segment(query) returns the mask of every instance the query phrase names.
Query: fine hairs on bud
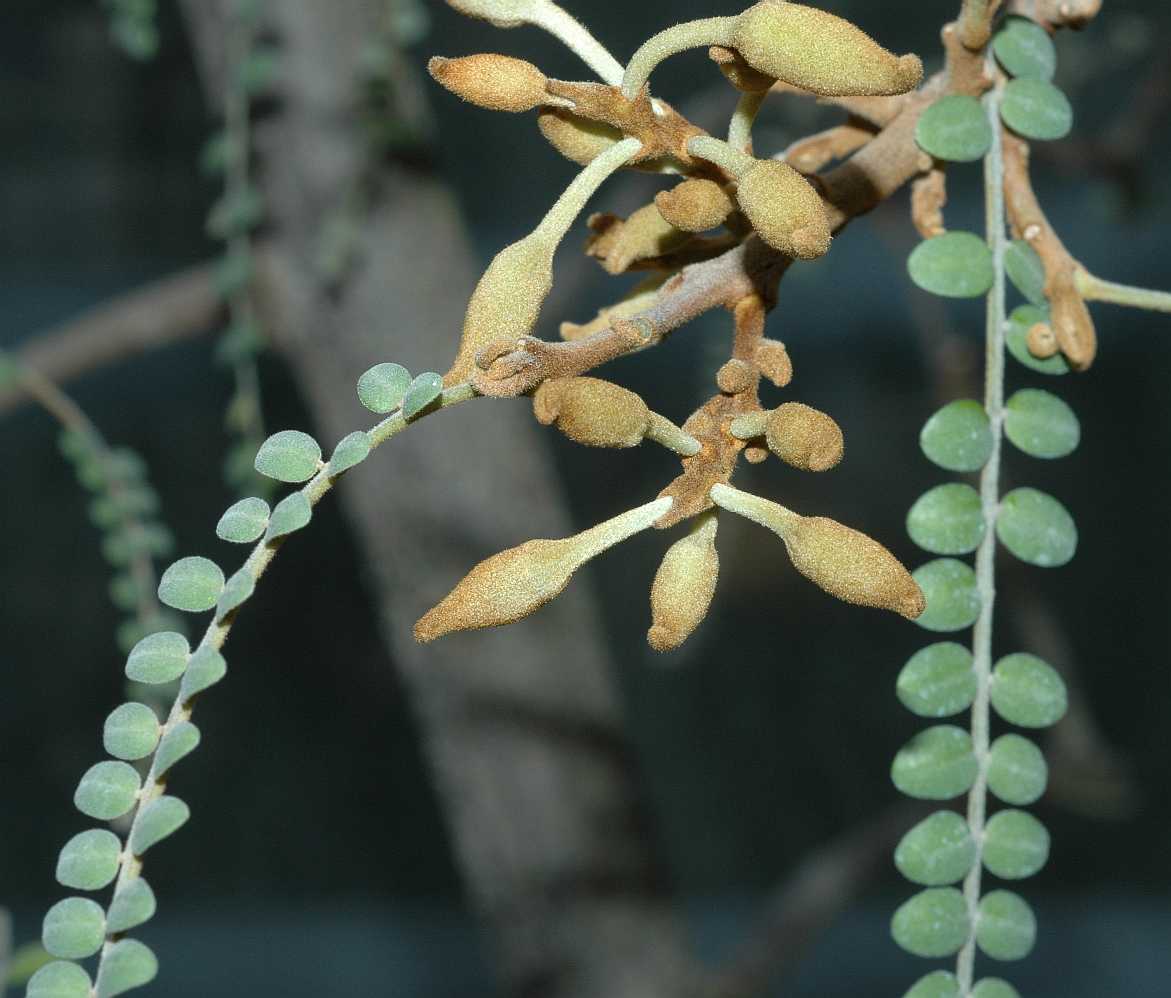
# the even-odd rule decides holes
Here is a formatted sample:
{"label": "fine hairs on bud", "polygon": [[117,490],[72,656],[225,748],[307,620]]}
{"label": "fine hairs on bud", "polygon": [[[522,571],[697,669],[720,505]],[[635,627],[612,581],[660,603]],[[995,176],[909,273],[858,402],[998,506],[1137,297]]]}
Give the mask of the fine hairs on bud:
{"label": "fine hairs on bud", "polygon": [[651,591],[652,625],[646,636],[650,647],[664,653],[679,647],[695,631],[706,616],[714,596],[718,578],[719,560],[715,544],[717,516],[714,510],[700,515],[690,533],[678,541],[667,551],[655,577]]}
{"label": "fine hairs on bud", "polygon": [[844,437],[838,425],[828,414],[800,403],[791,402],[780,405],[768,418],[765,435],[769,450],[783,461],[798,469],[817,472],[829,470],[841,462],[844,451]]}
{"label": "fine hairs on bud", "polygon": [[545,139],[566,159],[583,166],[587,165],[622,139],[621,133],[615,127],[579,116],[562,109],[547,109],[538,114],[538,128]]}
{"label": "fine hairs on bud", "polygon": [[736,208],[735,203],[723,187],[711,180],[705,179],[687,179],[669,191],[659,192],[655,198],[655,204],[660,214],[671,226],[681,231],[696,233],[703,232],[720,226]]}
{"label": "fine hairs on bud", "polygon": [[466,314],[462,338],[456,359],[443,380],[448,386],[469,380],[475,369],[477,354],[491,343],[527,335],[535,326],[545,299],[552,287],[553,256],[560,242],[588,199],[608,177],[638,152],[642,145],[637,139],[626,139],[614,146],[584,169],[561,196],[533,233],[503,250],[494,258],[473,293]]}
{"label": "fine hairs on bud", "polygon": [[575,442],[595,447],[628,448],[641,444],[649,424],[650,414],[647,405],[636,393],[605,380],[589,377],[569,377],[545,380],[533,396],[534,415],[543,426],[555,423],[558,429]]}
{"label": "fine hairs on bud", "polygon": [[689,139],[688,150],[691,154],[715,163],[737,179],[736,200],[754,229],[766,243],[781,252],[796,259],[815,259],[827,253],[831,239],[831,229],[828,215],[819,194],[805,178],[786,162],[775,160],[758,160],[719,140],[706,136]]}
{"label": "fine hairs on bud", "polygon": [[636,262],[661,256],[678,248],[690,240],[690,233],[682,232],[665,219],[656,204],[650,204],[638,209],[625,220],[609,215],[597,215],[589,221],[594,233],[587,245],[587,253],[600,261],[607,272],[613,274],[624,273]]}
{"label": "fine hairs on bud", "polygon": [[710,496],[716,504],[770,529],[783,540],[795,568],[830,595],[853,604],[891,610],[909,619],[916,619],[925,610],[925,599],[918,585],[904,566],[883,546],[864,534],[825,517],[804,517],[773,502],[722,484],[712,486]]}
{"label": "fine hairs on bud", "polygon": [[520,113],[542,105],[567,103],[546,93],[547,77],[535,66],[523,60],[496,54],[480,54],[459,58],[432,57],[427,67],[431,76],[446,89],[467,101],[490,110]]}
{"label": "fine hairs on bud", "polygon": [[817,8],[795,3],[778,3],[765,1],[750,8],[736,18],[729,43],[756,71],[822,96],[887,96],[905,93],[917,87],[922,78],[922,63],[915,55],[895,56],[850,22]]}
{"label": "fine hairs on bud", "polygon": [[416,640],[425,643],[452,632],[505,625],[524,618],[560,594],[579,567],[617,543],[649,527],[672,507],[672,499],[664,497],[613,518],[572,537],[561,540],[532,540],[488,558],[475,567],[443,600],[416,623],[414,633]]}

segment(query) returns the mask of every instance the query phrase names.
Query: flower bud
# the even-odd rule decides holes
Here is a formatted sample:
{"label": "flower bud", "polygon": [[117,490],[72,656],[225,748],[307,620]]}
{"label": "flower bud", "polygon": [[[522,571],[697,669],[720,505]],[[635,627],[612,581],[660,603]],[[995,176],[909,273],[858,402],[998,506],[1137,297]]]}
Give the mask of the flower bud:
{"label": "flower bud", "polygon": [[538,116],[538,127],[545,139],[562,155],[571,161],[584,166],[622,139],[622,134],[616,129],[606,124],[590,120],[561,109],[545,109]]}
{"label": "flower bud", "polygon": [[779,458],[795,468],[810,471],[825,471],[837,465],[842,459],[844,448],[843,434],[836,422],[825,413],[800,403],[789,402],[781,405],[770,415],[766,427],[765,436],[769,450]]}
{"label": "flower bud", "polygon": [[497,28],[514,28],[529,22],[541,0],[447,0],[450,6],[464,15],[488,21]]}
{"label": "flower bud", "polygon": [[676,229],[686,232],[696,233],[706,231],[720,226],[735,209],[735,203],[729,195],[719,184],[707,179],[690,179],[682,182],[671,190],[658,193],[655,198],[655,204],[662,217]]}
{"label": "flower bud", "polygon": [[882,545],[861,533],[825,517],[804,517],[767,500],[718,483],[711,490],[711,498],[718,505],[773,530],[784,541],[794,567],[826,592],[844,601],[860,605],[892,610],[909,619],[916,619],[925,609],[925,599],[917,583],[901,563]]}
{"label": "flower bud", "polygon": [[605,270],[612,274],[623,273],[638,261],[659,257],[674,251],[690,240],[691,235],[675,228],[663,217],[655,204],[649,204],[639,209],[624,220],[612,215],[597,215],[590,219],[590,226],[595,232],[587,244],[587,254],[600,260]]}
{"label": "flower bud", "polygon": [[825,517],[802,517],[796,527],[785,540],[793,565],[804,575],[831,595],[849,603],[892,610],[909,619],[916,619],[925,610],[925,599],[918,585],[904,566],[882,545],[860,532]]}
{"label": "flower bud", "polygon": [[786,255],[800,259],[812,259],[825,255],[832,239],[829,219],[819,194],[804,177],[786,163],[773,160],[761,160],[740,178],[736,195],[737,201],[754,229],[766,243]]}
{"label": "flower bud", "polygon": [[528,335],[535,325],[546,297],[551,289],[553,256],[558,245],[588,200],[605,180],[642,148],[637,139],[625,139],[582,170],[530,235],[502,250],[492,261],[473,293],[466,313],[462,337],[456,359],[444,378],[445,384],[450,385],[469,380],[475,369],[477,354],[492,343]]}
{"label": "flower bud", "polygon": [[458,354],[444,381],[449,385],[469,380],[475,368],[477,354],[494,341],[515,338],[528,334],[535,325],[544,302],[552,287],[552,264],[555,247],[535,233],[503,249],[493,260],[479,282],[469,302]]}
{"label": "flower bud", "polygon": [[533,405],[535,417],[544,425],[554,423],[559,430],[576,442],[590,446],[621,448],[635,447],[641,443],[648,427],[650,415],[647,405],[637,394],[613,383],[590,377],[569,377],[546,380],[534,394]]}
{"label": "flower bud", "polygon": [[480,54],[454,59],[435,57],[428,62],[428,71],[435,80],[450,91],[465,100],[489,110],[513,112],[524,112],[544,104],[557,103],[558,99],[549,97],[546,91],[547,77],[535,66],[523,60],[496,54]]}
{"label": "flower bud", "polygon": [[778,341],[763,337],[759,342],[754,353],[754,362],[764,377],[777,387],[784,388],[791,382],[793,375],[792,361],[784,344]]}
{"label": "flower bud", "polygon": [[758,72],[823,96],[879,96],[905,93],[918,85],[922,78],[922,64],[915,55],[894,56],[851,23],[820,9],[795,3],[778,3],[766,1],[753,6],[737,17],[729,43]]}
{"label": "flower bud", "polygon": [[567,539],[559,540],[533,540],[493,556],[480,563],[437,605],[415,623],[414,634],[416,640],[426,643],[451,632],[497,626],[514,622],[528,615],[561,593],[576,570],[583,564],[615,544],[650,526],[671,507],[671,498],[661,498]]}
{"label": "flower bud", "polygon": [[700,516],[695,529],[668,550],[656,574],[651,591],[652,623],[647,636],[649,645],[656,651],[665,652],[679,647],[694,631],[705,618],[713,598],[718,578],[719,560],[715,545],[717,519],[713,510]]}

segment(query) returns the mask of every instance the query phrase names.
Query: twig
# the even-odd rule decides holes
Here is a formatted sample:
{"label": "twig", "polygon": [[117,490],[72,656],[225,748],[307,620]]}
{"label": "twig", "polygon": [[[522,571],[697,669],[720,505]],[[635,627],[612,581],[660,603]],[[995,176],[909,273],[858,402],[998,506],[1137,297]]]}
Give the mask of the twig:
{"label": "twig", "polygon": [[806,856],[793,872],[772,893],[759,926],[715,978],[711,992],[712,998],[747,998],[765,993],[768,986],[795,969],[810,946],[886,865],[901,835],[928,811],[924,804],[904,802],[849,830]]}
{"label": "twig", "polygon": [[[56,383],[64,383],[86,373],[139,354],[211,332],[221,309],[221,302],[215,290],[213,264],[204,264],[165,277],[87,311],[77,317],[32,338],[26,346],[14,352],[17,361]],[[0,414],[20,404],[25,392],[18,385],[0,391]]]}

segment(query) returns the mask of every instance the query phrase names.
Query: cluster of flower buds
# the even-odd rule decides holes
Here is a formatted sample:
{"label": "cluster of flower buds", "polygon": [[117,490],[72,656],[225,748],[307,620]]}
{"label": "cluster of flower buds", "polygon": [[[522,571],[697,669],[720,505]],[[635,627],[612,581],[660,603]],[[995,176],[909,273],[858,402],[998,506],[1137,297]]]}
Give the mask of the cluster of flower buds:
{"label": "cluster of flower buds", "polygon": [[[775,0],[763,0],[739,14],[676,25],[648,40],[623,67],[553,0],[448,0],[454,8],[498,26],[538,25],[561,38],[595,70],[602,82],[555,81],[524,60],[493,54],[431,59],[429,71],[448,90],[482,108],[516,113],[536,110],[544,138],[583,169],[532,233],[497,254],[471,296],[457,358],[443,380],[449,385],[467,382],[489,394],[493,372],[530,338],[552,284],[553,253],[605,179],[624,167],[676,176],[675,185],[626,218],[601,213],[590,217],[587,250],[611,274],[648,270],[651,276],[589,323],[562,323],[560,335],[577,349],[608,335],[636,339],[663,296],[671,294],[684,267],[756,239],[780,261],[818,258],[830,249],[832,218],[816,184],[784,160],[754,157],[750,126],[760,103],[777,83],[829,97],[902,94],[918,85],[923,71],[917,56],[893,56],[852,24],[816,8]],[[651,586],[650,646],[662,652],[676,648],[699,626],[714,599],[719,567],[715,536],[720,508],[756,521],[780,535],[797,570],[839,599],[915,617],[924,609],[923,595],[906,569],[879,543],[830,519],[803,516],[729,485],[740,456],[757,463],[772,454],[795,469],[825,472],[843,459],[843,432],[827,414],[793,401],[765,411],[758,397],[762,380],[783,388],[792,380],[793,366],[784,344],[763,337],[767,293],[747,293],[732,306],[736,328],[732,356],[716,373],[717,393],[679,426],[655,412],[634,392],[575,370],[547,371],[530,386],[536,419],[588,447],[632,448],[647,440],[671,449],[681,460],[682,472],[655,500],[567,539],[530,541],[483,561],[417,624],[415,637],[426,642],[450,632],[506,624],[526,616],[560,593],[579,566],[638,531],[686,524],[686,534],[668,549]],[[708,135],[651,94],[647,82],[656,65],[671,54],[704,46],[719,69],[742,95],[726,141]]]}

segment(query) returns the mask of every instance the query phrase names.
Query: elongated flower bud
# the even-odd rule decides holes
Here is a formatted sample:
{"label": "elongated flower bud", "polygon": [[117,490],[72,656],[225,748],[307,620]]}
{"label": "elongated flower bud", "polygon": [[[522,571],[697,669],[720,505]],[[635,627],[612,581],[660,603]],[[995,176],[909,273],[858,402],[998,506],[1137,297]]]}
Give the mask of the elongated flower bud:
{"label": "elongated flower bud", "polygon": [[609,215],[597,215],[589,222],[595,233],[587,245],[588,254],[600,260],[605,270],[612,274],[623,273],[638,261],[660,257],[677,249],[691,239],[690,233],[681,232],[664,218],[655,204],[649,204],[637,210],[625,220]]}
{"label": "elongated flower bud", "polygon": [[488,21],[497,28],[514,28],[530,22],[539,4],[539,0],[447,0],[450,6],[464,15]]}
{"label": "elongated flower bud", "polygon": [[534,396],[534,413],[541,424],[556,423],[557,428],[574,441],[590,446],[621,448],[637,446],[644,439],[650,439],[684,457],[694,456],[702,447],[697,440],[670,421],[649,409],[637,394],[612,383],[589,377],[568,377],[544,381]]}
{"label": "elongated flower bud", "polygon": [[671,190],[658,193],[655,198],[655,204],[662,217],[676,229],[686,232],[698,233],[712,229],[722,224],[735,209],[735,202],[719,184],[707,179],[687,179]]}
{"label": "elongated flower bud", "polygon": [[689,139],[688,150],[691,154],[715,163],[739,180],[735,198],[754,229],[766,243],[786,255],[800,259],[814,259],[828,252],[831,236],[829,218],[818,193],[804,177],[785,162],[774,160],[758,160],[722,141],[706,136]]}
{"label": "elongated flower bud", "polygon": [[695,630],[706,616],[714,595],[718,578],[719,560],[715,545],[717,518],[713,510],[698,517],[695,528],[668,550],[656,574],[651,591],[652,623],[647,636],[649,645],[656,651],[665,652],[679,647]]}
{"label": "elongated flower bud", "polygon": [[429,642],[450,632],[497,626],[520,620],[560,594],[580,566],[617,543],[650,526],[671,507],[672,500],[666,496],[564,540],[533,540],[493,556],[480,563],[443,600],[416,623],[414,633],[416,641]]}
{"label": "elongated flower bud", "polygon": [[902,94],[918,86],[922,78],[922,63],[915,55],[894,56],[850,22],[817,8],[795,3],[779,3],[766,1],[753,6],[737,17],[728,45],[737,50],[748,64],[761,73],[823,96],[876,96]]}
{"label": "elongated flower bud", "polygon": [[557,428],[572,440],[590,446],[621,448],[634,447],[641,443],[649,423],[650,412],[645,402],[635,393],[618,385],[589,376],[546,380],[534,395],[533,406],[536,417],[543,425],[556,424]]}
{"label": "elongated flower bud", "polygon": [[470,299],[458,354],[444,381],[449,385],[468,380],[473,372],[478,352],[494,341],[527,335],[534,327],[544,301],[552,287],[552,262],[558,245],[588,199],[609,176],[618,169],[642,147],[637,139],[626,139],[614,146],[584,169],[561,196],[533,233],[503,250],[493,259]]}
{"label": "elongated flower bud", "polygon": [[718,505],[771,529],[784,541],[794,567],[826,592],[844,601],[860,605],[892,610],[909,619],[916,619],[925,609],[925,599],[913,577],[885,547],[863,534],[825,517],[804,517],[767,500],[718,483],[711,489],[711,497]]}
{"label": "elongated flower bud", "polygon": [[922,78],[922,64],[914,54],[897,57],[883,48],[853,24],[817,8],[776,0],[764,0],[737,16],[709,18],[675,25],[657,34],[643,44],[630,59],[623,76],[622,89],[628,99],[633,99],[642,89],[656,65],[674,54],[696,46],[737,49],[744,62],[758,73],[824,96],[872,96],[902,94],[916,87]]}
{"label": "elongated flower bud", "polygon": [[800,259],[814,259],[828,252],[831,238],[829,220],[820,197],[807,180],[787,164],[779,161],[763,161],[743,177],[737,190],[737,200],[755,230],[767,244],[785,254]]}
{"label": "elongated flower bud", "polygon": [[546,94],[547,77],[535,66],[525,61],[507,56],[494,54],[480,54],[454,59],[435,57],[428,62],[428,71],[433,78],[448,90],[465,100],[489,110],[513,112],[524,112],[541,105],[562,103],[561,99]]}
{"label": "elongated flower bud", "polygon": [[549,109],[538,114],[538,127],[545,139],[564,157],[583,166],[587,165],[622,139],[621,133],[611,126],[584,118],[561,109]]}
{"label": "elongated flower bud", "polygon": [[765,437],[769,450],[779,458],[794,467],[810,471],[825,471],[837,465],[842,459],[844,448],[843,435],[837,423],[825,413],[800,403],[791,402],[782,404],[768,418]]}

